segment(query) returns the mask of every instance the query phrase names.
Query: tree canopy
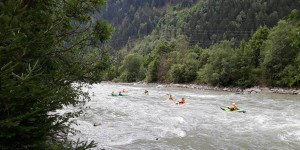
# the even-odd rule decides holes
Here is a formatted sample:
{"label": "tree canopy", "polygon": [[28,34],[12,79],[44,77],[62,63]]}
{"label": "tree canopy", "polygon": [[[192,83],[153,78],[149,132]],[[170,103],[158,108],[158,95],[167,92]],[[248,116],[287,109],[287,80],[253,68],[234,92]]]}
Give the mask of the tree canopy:
{"label": "tree canopy", "polygon": [[0,2],[0,104],[0,126],[1,130],[0,137],[0,149],[43,149],[88,148],[95,144],[77,141],[77,147],[72,141],[68,141],[66,135],[71,131],[69,127],[69,119],[81,113],[79,112],[71,112],[60,114],[55,111],[61,109],[65,106],[82,104],[88,99],[88,95],[80,90],[83,83],[93,83],[101,81],[105,74],[105,70],[110,66],[109,57],[103,43],[104,41],[109,39],[113,29],[109,24],[96,18],[96,11],[95,6],[101,6],[105,4],[105,0],[4,0]]}
{"label": "tree canopy", "polygon": [[[218,0],[214,1],[200,1],[196,3],[188,8],[181,8],[178,4],[166,10],[165,14],[161,16],[151,34],[135,40],[131,40],[127,42],[126,50],[121,49],[123,57],[133,52],[139,54],[144,57],[143,72],[145,72],[145,78],[134,81],[160,82],[187,83],[195,83],[208,84],[216,86],[230,86],[249,87],[257,85],[283,87],[299,87],[299,40],[298,36],[299,24],[299,11],[295,7],[299,6],[299,2],[291,1],[288,3],[281,1],[270,1],[264,2],[260,1],[256,3],[248,1],[230,1],[222,2]],[[289,13],[281,12],[288,9]],[[237,9],[230,8],[237,6]],[[242,8],[251,8],[246,10]],[[261,10],[258,12],[253,10]]]}

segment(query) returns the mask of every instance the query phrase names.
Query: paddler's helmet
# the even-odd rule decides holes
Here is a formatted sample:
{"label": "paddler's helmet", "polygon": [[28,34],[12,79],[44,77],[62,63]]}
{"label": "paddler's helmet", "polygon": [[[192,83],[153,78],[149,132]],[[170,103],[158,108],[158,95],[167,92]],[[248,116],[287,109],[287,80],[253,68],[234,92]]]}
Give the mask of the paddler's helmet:
{"label": "paddler's helmet", "polygon": [[234,103],[232,103],[232,105],[237,105]]}

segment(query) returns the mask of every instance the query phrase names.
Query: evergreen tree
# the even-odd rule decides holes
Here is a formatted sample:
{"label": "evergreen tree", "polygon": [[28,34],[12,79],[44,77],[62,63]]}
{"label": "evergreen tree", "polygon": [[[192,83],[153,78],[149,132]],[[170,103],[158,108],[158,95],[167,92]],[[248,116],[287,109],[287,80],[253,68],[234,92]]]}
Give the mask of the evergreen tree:
{"label": "evergreen tree", "polygon": [[64,107],[62,106],[83,104],[88,98],[88,94],[81,91],[82,82],[89,83],[94,83],[100,81],[106,70],[109,66],[108,62],[109,58],[105,50],[99,47],[103,42],[109,38],[113,29],[109,24],[96,20],[95,6],[100,6],[105,4],[104,0],[35,0],[1,0],[0,5],[0,106],[0,149],[85,149],[94,146],[94,142],[90,143],[77,141],[68,141],[67,134],[71,131],[69,127],[70,124],[69,119],[80,114],[81,112],[71,112],[60,114],[55,111]]}

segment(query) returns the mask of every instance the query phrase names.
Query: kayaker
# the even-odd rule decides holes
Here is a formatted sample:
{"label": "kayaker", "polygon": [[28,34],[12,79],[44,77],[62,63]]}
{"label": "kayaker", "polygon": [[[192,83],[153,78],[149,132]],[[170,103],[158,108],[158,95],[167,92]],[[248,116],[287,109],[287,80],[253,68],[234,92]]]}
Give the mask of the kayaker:
{"label": "kayaker", "polygon": [[184,98],[182,98],[179,102],[178,100],[178,104],[184,104],[186,102]]}
{"label": "kayaker", "polygon": [[173,100],[173,98],[171,94],[167,93],[168,98],[169,100]]}
{"label": "kayaker", "polygon": [[119,90],[119,95],[122,96],[122,92],[120,91]]}
{"label": "kayaker", "polygon": [[114,91],[112,91],[111,95],[114,96]]}
{"label": "kayaker", "polygon": [[229,108],[231,111],[238,110],[237,105],[234,103],[232,103],[232,104]]}
{"label": "kayaker", "polygon": [[148,95],[150,93],[146,90],[145,89],[144,94]]}

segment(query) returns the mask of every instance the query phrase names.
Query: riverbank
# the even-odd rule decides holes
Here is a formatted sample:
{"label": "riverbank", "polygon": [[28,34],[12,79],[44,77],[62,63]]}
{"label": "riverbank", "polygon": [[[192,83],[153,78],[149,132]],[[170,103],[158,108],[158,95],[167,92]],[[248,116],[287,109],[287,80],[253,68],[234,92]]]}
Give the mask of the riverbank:
{"label": "riverbank", "polygon": [[256,86],[254,87],[244,89],[235,87],[221,87],[205,85],[191,84],[177,84],[169,83],[171,84],[152,83],[140,82],[136,82],[134,83],[121,83],[119,84],[134,85],[148,86],[163,87],[171,87],[188,88],[195,89],[212,90],[221,91],[232,92],[238,94],[253,94],[262,92],[266,92],[283,94],[300,95],[300,89],[284,88],[273,88]]}

